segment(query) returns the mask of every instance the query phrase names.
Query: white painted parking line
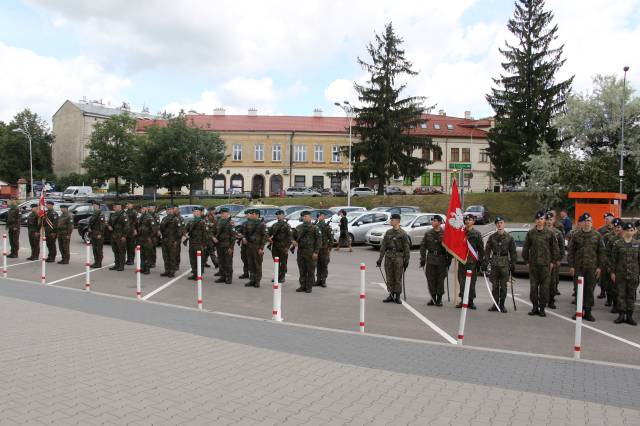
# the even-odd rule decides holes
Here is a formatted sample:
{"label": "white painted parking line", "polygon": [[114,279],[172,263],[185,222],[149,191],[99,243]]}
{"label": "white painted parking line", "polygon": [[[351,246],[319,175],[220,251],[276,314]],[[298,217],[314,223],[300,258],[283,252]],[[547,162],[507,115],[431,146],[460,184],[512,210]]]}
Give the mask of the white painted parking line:
{"label": "white painted parking line", "polygon": [[[70,276],[56,280],[52,281],[46,284],[51,285],[56,284],[63,281],[77,277],[82,276],[86,274],[86,271],[83,271],[83,272]],[[91,271],[92,273],[100,270],[114,265],[114,263],[111,264],[107,265],[106,265],[102,267],[93,269]]]}
{"label": "white painted parking line", "polygon": [[[583,322],[582,327],[596,332],[610,338],[614,339],[631,346],[637,349],[640,349],[640,344],[633,342],[613,334],[602,330],[592,326],[588,325]],[[545,310],[546,313],[557,317],[565,320],[571,323],[575,324],[575,320],[574,320],[569,317],[564,316],[549,310]],[[518,297],[514,298],[520,302],[531,307],[533,307],[531,303]]]}
{"label": "white painted parking line", "polygon": [[147,300],[151,297],[167,288],[174,283],[188,274],[192,272],[189,268],[188,270],[168,282],[155,290],[146,295],[146,296],[142,297],[142,300]]}
{"label": "white painted parking line", "polygon": [[16,266],[32,263],[41,261],[38,259],[39,260],[35,260],[18,263],[12,264],[7,265],[7,268],[10,268]]}
{"label": "white painted parking line", "polygon": [[[402,305],[410,312],[420,320],[440,335],[451,344],[457,344],[457,341],[451,336],[427,318],[406,302],[402,300]],[[373,284],[377,284],[381,287],[386,290],[387,288],[384,283],[377,282],[373,282]]]}

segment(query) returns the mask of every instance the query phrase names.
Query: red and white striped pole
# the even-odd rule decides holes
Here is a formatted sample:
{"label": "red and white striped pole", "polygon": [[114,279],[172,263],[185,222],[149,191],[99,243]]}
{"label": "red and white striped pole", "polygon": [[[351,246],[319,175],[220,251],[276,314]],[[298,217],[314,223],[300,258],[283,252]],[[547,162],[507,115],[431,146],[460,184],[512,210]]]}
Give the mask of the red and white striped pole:
{"label": "red and white striped pole", "polygon": [[6,278],[7,276],[8,271],[7,264],[7,233],[3,234],[3,250],[2,254],[3,258],[3,269],[2,274],[3,272],[3,277]]}
{"label": "red and white striped pole", "polygon": [[42,237],[41,250],[41,284],[46,284],[46,259],[48,255],[48,253],[46,253],[46,237],[44,236]]}
{"label": "red and white striped pole", "polygon": [[203,310],[202,289],[202,278],[201,255],[201,251],[197,249],[196,254],[196,265],[197,269],[196,273],[197,287],[197,304],[199,310]]}
{"label": "red and white striped pole", "polygon": [[581,353],[581,334],[583,311],[583,301],[584,281],[584,277],[580,276],[577,278],[576,299],[575,329],[574,352],[574,359],[580,359]]}
{"label": "red and white striped pole", "polygon": [[280,285],[278,281],[279,277],[279,257],[274,257],[274,268],[273,291],[273,299],[272,320],[280,322],[283,321],[281,309],[281,290]]}
{"label": "red and white striped pole", "polygon": [[141,299],[142,296],[141,291],[141,266],[140,249],[140,245],[136,245],[135,250],[136,280],[136,293],[137,299]]}
{"label": "red and white striped pole", "polygon": [[471,270],[467,269],[466,273],[465,286],[463,297],[463,301],[460,319],[458,334],[458,345],[463,345],[464,334],[464,330],[465,326],[468,307],[469,291],[471,282],[472,274]]}
{"label": "red and white striped pole", "polygon": [[90,254],[91,244],[90,242],[86,242],[86,250],[85,271],[85,278],[86,276],[85,285],[85,289],[86,291],[90,291]]}
{"label": "red and white striped pole", "polygon": [[360,302],[360,309],[359,328],[359,332],[364,333],[365,331],[365,293],[366,295],[365,288],[365,279],[366,267],[365,263],[360,263],[360,292],[359,296]]}

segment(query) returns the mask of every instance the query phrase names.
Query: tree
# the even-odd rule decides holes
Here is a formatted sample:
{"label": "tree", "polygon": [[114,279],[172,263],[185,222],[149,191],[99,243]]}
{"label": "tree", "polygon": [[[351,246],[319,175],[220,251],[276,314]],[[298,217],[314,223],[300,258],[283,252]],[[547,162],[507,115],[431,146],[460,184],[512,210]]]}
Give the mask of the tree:
{"label": "tree", "polygon": [[82,164],[91,178],[102,180],[114,179],[116,190],[119,194],[119,182],[122,178],[133,182],[138,175],[136,167],[140,165],[136,160],[138,156],[139,144],[139,136],[135,133],[137,122],[135,118],[126,113],[112,116],[103,122],[95,125],[90,142],[86,145],[90,152]]}
{"label": "tree", "polygon": [[392,177],[404,176],[414,178],[422,174],[429,161],[413,154],[416,149],[441,150],[430,138],[416,133],[425,111],[423,104],[426,98],[419,96],[401,98],[401,94],[406,87],[406,83],[396,83],[399,78],[417,75],[412,69],[412,63],[405,59],[405,52],[400,47],[403,40],[395,34],[390,22],[382,35],[375,34],[375,41],[368,44],[367,51],[371,58],[370,63],[358,58],[358,63],[370,74],[368,82],[364,85],[354,84],[362,107],[354,109],[356,116],[353,132],[360,140],[352,146],[353,175],[357,179],[364,182],[373,176],[378,181],[377,190],[379,195],[384,195],[384,187]]}
{"label": "tree", "polygon": [[570,90],[573,77],[561,82],[556,82],[556,75],[566,60],[562,59],[563,46],[551,47],[557,38],[557,25],[552,25],[553,13],[544,10],[544,0],[516,0],[514,16],[508,22],[508,29],[518,41],[514,44],[505,41],[505,48],[499,50],[506,60],[501,65],[505,73],[492,81],[497,85],[486,98],[494,111],[496,124],[490,131],[488,138],[489,145],[488,152],[495,167],[495,177],[503,183],[518,180],[525,171],[523,162],[533,154],[539,154],[542,142],[552,150],[557,150],[561,144],[557,129],[553,125],[554,118],[564,111],[566,97]]}

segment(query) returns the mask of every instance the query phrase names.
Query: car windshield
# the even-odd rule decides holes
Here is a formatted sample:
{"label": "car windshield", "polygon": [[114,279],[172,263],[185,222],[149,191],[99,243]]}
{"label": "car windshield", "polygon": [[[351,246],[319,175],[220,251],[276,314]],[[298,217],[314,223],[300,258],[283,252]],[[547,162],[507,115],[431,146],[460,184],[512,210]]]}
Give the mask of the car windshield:
{"label": "car windshield", "polygon": [[69,188],[71,189],[69,189],[65,190],[63,194],[65,195],[70,194],[72,194],[77,190]]}
{"label": "car windshield", "polygon": [[466,211],[469,212],[482,212],[483,209],[482,206],[469,206]]}
{"label": "car windshield", "polygon": [[[360,212],[349,212],[346,217],[349,223],[353,221],[356,218],[362,215],[364,213]],[[339,223],[341,218],[341,216],[337,214],[336,214],[331,218],[330,222],[333,223]]]}

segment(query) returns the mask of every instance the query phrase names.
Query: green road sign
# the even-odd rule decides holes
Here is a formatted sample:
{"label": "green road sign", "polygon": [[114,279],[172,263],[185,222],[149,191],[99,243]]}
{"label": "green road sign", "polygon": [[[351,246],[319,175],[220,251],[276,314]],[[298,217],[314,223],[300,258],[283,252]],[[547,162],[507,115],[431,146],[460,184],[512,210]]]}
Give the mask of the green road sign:
{"label": "green road sign", "polygon": [[449,163],[449,168],[452,169],[471,169],[471,163]]}

